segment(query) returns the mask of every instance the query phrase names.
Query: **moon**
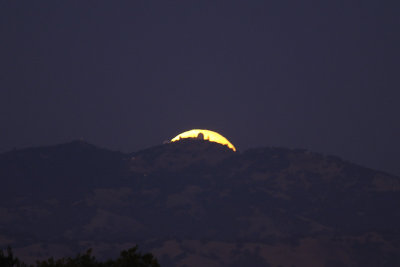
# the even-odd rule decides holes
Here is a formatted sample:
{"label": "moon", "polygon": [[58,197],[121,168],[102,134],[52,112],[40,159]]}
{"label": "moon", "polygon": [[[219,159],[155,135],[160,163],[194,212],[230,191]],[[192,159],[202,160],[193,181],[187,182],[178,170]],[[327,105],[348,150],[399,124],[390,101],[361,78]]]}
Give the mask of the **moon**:
{"label": "moon", "polygon": [[186,131],[178,135],[172,139],[171,138],[171,142],[179,141],[179,140],[187,138],[195,138],[207,140],[207,141],[219,143],[219,144],[227,146],[234,151],[236,151],[236,149],[234,145],[228,141],[228,139],[216,132],[208,130],[202,129],[191,129],[193,130]]}

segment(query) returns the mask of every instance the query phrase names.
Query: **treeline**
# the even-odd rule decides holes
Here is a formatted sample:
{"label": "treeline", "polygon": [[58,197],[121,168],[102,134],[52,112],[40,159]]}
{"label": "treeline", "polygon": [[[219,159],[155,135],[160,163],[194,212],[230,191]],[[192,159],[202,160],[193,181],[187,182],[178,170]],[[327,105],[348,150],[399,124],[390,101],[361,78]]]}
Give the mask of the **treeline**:
{"label": "treeline", "polygon": [[38,261],[33,265],[29,265],[21,261],[16,257],[14,255],[11,248],[9,247],[5,250],[0,250],[0,267],[158,267],[160,266],[156,258],[150,253],[143,254],[138,251],[138,247],[136,246],[127,250],[123,250],[120,254],[119,258],[115,260],[98,261],[92,254],[91,248],[84,253],[72,258],[68,257],[55,260],[53,257],[43,261]]}

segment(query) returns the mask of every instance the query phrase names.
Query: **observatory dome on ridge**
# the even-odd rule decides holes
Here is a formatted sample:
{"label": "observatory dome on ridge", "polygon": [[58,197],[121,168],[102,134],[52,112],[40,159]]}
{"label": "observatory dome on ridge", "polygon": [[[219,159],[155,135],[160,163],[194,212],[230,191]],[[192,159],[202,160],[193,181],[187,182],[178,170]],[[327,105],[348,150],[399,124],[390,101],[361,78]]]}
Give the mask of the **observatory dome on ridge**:
{"label": "observatory dome on ridge", "polygon": [[191,129],[193,130],[186,131],[178,135],[172,139],[171,138],[171,142],[179,141],[179,140],[187,138],[198,139],[207,140],[207,141],[219,143],[219,144],[227,146],[234,151],[236,151],[236,149],[234,145],[228,141],[228,139],[216,132],[208,130],[202,129]]}

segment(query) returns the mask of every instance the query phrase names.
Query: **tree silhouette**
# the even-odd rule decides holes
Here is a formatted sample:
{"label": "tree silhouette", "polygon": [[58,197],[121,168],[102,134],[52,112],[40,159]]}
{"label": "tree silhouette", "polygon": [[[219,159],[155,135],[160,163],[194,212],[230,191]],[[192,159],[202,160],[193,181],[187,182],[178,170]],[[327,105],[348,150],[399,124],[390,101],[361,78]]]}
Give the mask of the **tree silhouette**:
{"label": "tree silhouette", "polygon": [[118,258],[112,266],[119,267],[126,267],[130,266],[145,267],[149,266],[154,267],[158,267],[160,266],[157,260],[158,259],[155,259],[151,253],[142,254],[137,251],[139,246],[135,246],[135,247],[122,251],[119,258]]}
{"label": "tree silhouette", "polygon": [[27,265],[21,262],[20,262],[18,258],[14,257],[11,247],[7,247],[6,251],[6,255],[3,250],[0,250],[0,266],[3,267],[23,267],[27,266]]}
{"label": "tree silhouette", "polygon": [[[116,260],[108,260],[104,262],[98,261],[92,254],[92,249],[87,250],[84,254],[78,254],[75,258],[68,257],[55,260],[53,257],[43,261],[37,261],[36,264],[29,267],[99,267],[160,267],[160,266],[156,258],[150,253],[141,254],[138,250],[138,246],[136,246],[127,250],[123,250],[120,255]],[[6,250],[6,255],[1,249],[0,254],[0,267],[28,267],[28,266],[13,255],[12,249],[9,246]]]}

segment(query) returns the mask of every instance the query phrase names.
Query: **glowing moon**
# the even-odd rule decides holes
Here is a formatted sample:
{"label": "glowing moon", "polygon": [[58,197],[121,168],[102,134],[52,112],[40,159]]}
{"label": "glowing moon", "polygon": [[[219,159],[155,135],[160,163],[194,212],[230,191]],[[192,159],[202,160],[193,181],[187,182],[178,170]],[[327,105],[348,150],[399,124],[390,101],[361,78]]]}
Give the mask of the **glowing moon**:
{"label": "glowing moon", "polygon": [[179,141],[180,139],[189,138],[195,138],[207,140],[211,142],[215,142],[227,146],[234,151],[236,151],[236,148],[224,137],[218,133],[213,131],[201,129],[193,129],[182,133],[171,139],[171,142]]}

